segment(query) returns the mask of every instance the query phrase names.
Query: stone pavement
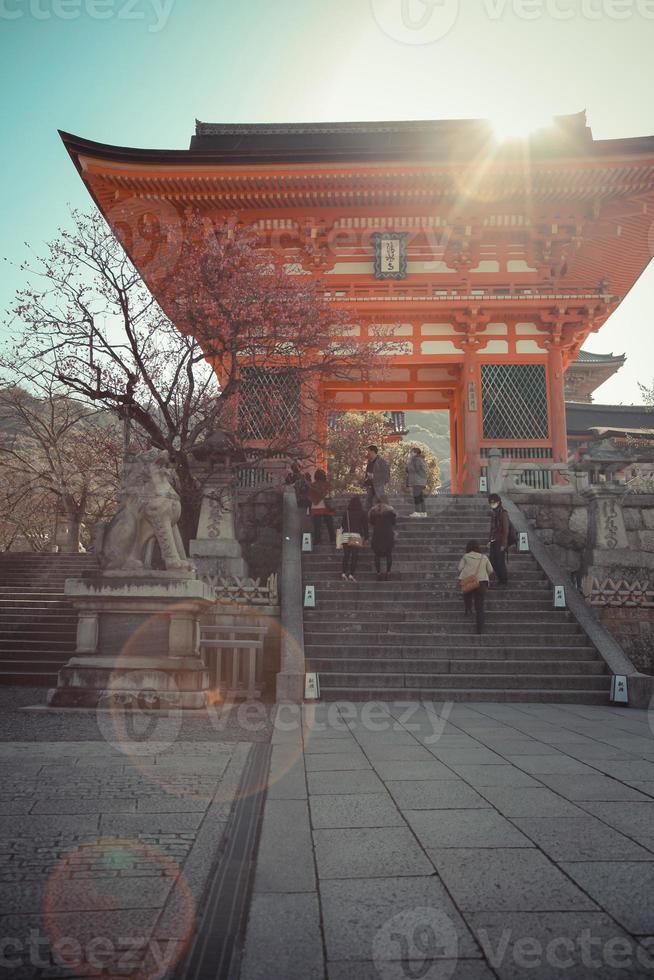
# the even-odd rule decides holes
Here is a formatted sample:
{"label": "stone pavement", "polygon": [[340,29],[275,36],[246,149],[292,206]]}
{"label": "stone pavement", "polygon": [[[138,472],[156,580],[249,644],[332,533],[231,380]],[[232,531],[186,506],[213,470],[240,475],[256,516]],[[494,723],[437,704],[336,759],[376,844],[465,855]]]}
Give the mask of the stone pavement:
{"label": "stone pavement", "polygon": [[200,920],[206,889],[221,848],[244,768],[257,740],[269,742],[271,706],[259,706],[258,721],[239,729],[236,716],[226,717],[218,708],[214,713],[126,714],[115,712],[24,710],[25,706],[43,700],[44,691],[4,689],[0,694],[0,978],[86,976],[152,978],[170,976],[179,965]]}
{"label": "stone pavement", "polygon": [[594,706],[480,703],[435,705],[370,703],[281,709],[276,720],[271,768],[240,980],[398,980],[406,978],[473,980],[492,978],[654,978],[654,720],[646,711]]}

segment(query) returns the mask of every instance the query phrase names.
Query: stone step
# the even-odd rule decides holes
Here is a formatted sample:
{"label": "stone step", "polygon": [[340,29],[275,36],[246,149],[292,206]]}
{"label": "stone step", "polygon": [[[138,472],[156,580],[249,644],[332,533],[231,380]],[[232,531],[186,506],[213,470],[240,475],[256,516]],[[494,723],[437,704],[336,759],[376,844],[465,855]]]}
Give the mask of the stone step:
{"label": "stone step", "polygon": [[592,705],[608,705],[610,688],[608,683],[605,690],[594,691],[587,688],[583,677],[583,685],[574,690],[553,689],[549,690],[526,686],[522,690],[494,689],[476,689],[463,685],[457,689],[405,687],[391,688],[377,688],[372,686],[365,688],[359,688],[331,686],[326,682],[321,681],[321,701],[427,701],[431,703],[444,702],[486,702],[541,703]]}
{"label": "stone step", "polygon": [[[356,605],[334,604],[331,610],[320,608],[305,610],[305,623],[359,622],[368,624],[376,622],[401,625],[408,621],[437,623],[445,619],[455,621],[463,619],[463,602],[459,600],[448,604],[442,603],[436,608],[434,603],[425,603],[419,615],[415,608],[407,609],[399,602],[389,609],[387,604],[379,603],[377,609],[366,607],[360,608]],[[497,610],[495,602],[486,605],[486,618],[488,622],[507,623],[525,622],[537,629],[547,629],[549,625],[565,623],[576,624],[574,617],[568,611],[551,608],[535,610],[532,603],[525,603],[523,610],[514,610],[510,607]],[[334,617],[334,609],[340,610],[340,616]]]}
{"label": "stone step", "polygon": [[[463,603],[460,595],[447,598],[427,594],[424,599],[415,599],[408,594],[400,599],[384,601],[372,589],[365,592],[371,598],[362,598],[359,589],[357,594],[340,597],[321,594],[319,608],[315,610],[305,609],[305,616],[309,618],[317,613],[359,611],[374,618],[381,612],[386,611],[391,615],[404,612],[419,615],[429,612],[436,614],[450,612],[456,612],[460,616]],[[486,603],[487,617],[497,613],[508,614],[514,612],[517,618],[532,617],[533,613],[538,613],[538,618],[549,613],[560,615],[571,615],[562,610],[554,610],[552,597],[537,599],[526,599],[522,597],[510,597],[510,589],[501,591],[492,589]]]}
{"label": "stone step", "polygon": [[426,673],[461,675],[495,674],[532,675],[579,675],[586,674],[605,675],[607,671],[606,664],[596,660],[508,660],[488,659],[484,660],[432,659],[409,659],[393,658],[388,660],[355,658],[334,658],[311,658],[307,663],[307,669],[322,674],[323,672],[347,674],[388,673],[422,674]]}
{"label": "stone step", "polygon": [[[421,674],[393,673],[341,673],[330,671],[327,677],[329,687],[358,688],[373,688],[381,689],[387,686],[393,688],[429,688],[438,687],[443,690],[459,688],[464,680],[466,687],[481,690],[519,690],[525,687],[525,680],[522,674],[505,674],[498,676],[491,674],[477,674],[455,675],[434,672]],[[527,683],[541,690],[564,690],[577,689],[582,686],[587,690],[596,691],[605,691],[608,687],[608,677],[585,674],[575,675],[559,675],[539,674],[529,675]],[[321,676],[321,694],[323,687],[323,681]]]}
{"label": "stone step", "polygon": [[341,646],[313,644],[306,647],[306,655],[313,660],[340,660],[359,659],[375,661],[381,663],[390,660],[423,661],[446,660],[450,661],[487,660],[496,662],[513,661],[557,661],[563,663],[576,660],[593,661],[604,664],[593,647],[555,647],[551,648],[519,646],[511,647],[495,642],[489,642],[476,646],[443,646],[436,649],[425,647],[388,647],[358,646],[350,651]]}
{"label": "stone step", "polygon": [[347,634],[336,630],[318,630],[309,628],[304,631],[304,647],[310,649],[313,644],[327,645],[337,649],[359,649],[359,640],[364,646],[395,647],[421,647],[431,650],[437,650],[444,646],[468,646],[473,648],[490,643],[507,647],[540,647],[546,650],[561,647],[584,647],[590,643],[585,633],[557,633],[555,640],[528,630],[517,633],[506,633],[503,629],[487,627],[486,632],[479,636],[471,625],[467,632],[455,633],[447,629],[437,636],[435,632],[425,633],[411,633],[402,631],[395,633],[382,633],[378,631],[367,630],[356,636],[350,635],[352,640],[348,643]]}
{"label": "stone step", "polygon": [[[448,621],[440,619],[384,623],[378,619],[371,621],[363,619],[331,621],[327,618],[319,619],[310,619],[305,622],[305,641],[309,642],[312,637],[326,635],[348,639],[353,643],[362,637],[373,637],[380,640],[410,636],[433,637],[436,642],[446,636],[471,635],[471,619],[461,615]],[[547,639],[558,640],[562,637],[575,636],[586,636],[577,622],[566,621],[548,623],[542,630],[527,621],[515,623],[489,620],[486,625],[494,624],[496,633],[500,632],[508,638],[518,635],[522,636],[547,633]]]}

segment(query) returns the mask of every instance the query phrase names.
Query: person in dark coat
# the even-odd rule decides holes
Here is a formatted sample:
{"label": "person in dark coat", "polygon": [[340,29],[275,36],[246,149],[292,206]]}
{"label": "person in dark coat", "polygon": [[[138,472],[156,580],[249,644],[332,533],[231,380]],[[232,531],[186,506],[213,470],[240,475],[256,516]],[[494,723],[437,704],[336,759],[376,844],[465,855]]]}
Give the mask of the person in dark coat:
{"label": "person in dark coat", "polygon": [[314,475],[314,479],[308,488],[308,495],[310,502],[314,533],[314,545],[320,545],[322,525],[325,524],[330,542],[335,545],[336,535],[334,521],[329,499],[332,489],[325,472],[318,468]]}
{"label": "person in dark coat", "polygon": [[294,487],[298,506],[306,512],[307,512],[310,505],[308,490],[311,482],[309,477],[302,472],[299,462],[296,461],[292,463],[285,480],[286,485]]}
{"label": "person in dark coat", "polygon": [[[369,523],[372,528],[372,548],[375,558],[375,564],[378,580],[389,580],[392,566],[392,558],[395,539],[394,527],[397,520],[397,514],[386,497],[382,496],[378,502],[371,509],[368,516]],[[386,574],[381,573],[381,558],[385,558],[386,566]]]}
{"label": "person in dark coat", "polygon": [[[368,520],[359,496],[353,496],[349,502],[342,521],[342,530],[347,533],[359,534],[363,542],[368,541],[369,533]],[[354,582],[361,546],[343,543],[342,579]]]}
{"label": "person in dark coat", "polygon": [[510,524],[507,512],[503,508],[500,496],[496,494],[491,494],[488,499],[491,510],[491,519],[489,539],[489,558],[500,585],[504,588],[508,583],[508,572],[506,560],[509,540],[509,528]]}

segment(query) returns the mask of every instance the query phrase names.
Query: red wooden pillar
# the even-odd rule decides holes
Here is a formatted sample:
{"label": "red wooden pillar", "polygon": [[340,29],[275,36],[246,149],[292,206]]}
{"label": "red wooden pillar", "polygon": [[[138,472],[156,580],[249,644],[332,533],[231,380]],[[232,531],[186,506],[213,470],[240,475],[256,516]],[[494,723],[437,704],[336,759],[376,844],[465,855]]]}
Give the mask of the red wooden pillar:
{"label": "red wooden pillar", "polygon": [[480,429],[481,395],[479,381],[478,359],[474,345],[467,345],[465,352],[462,376],[461,399],[460,409],[463,414],[463,425],[465,472],[462,490],[464,494],[477,494],[479,486],[480,466]]}
{"label": "red wooden pillar", "polygon": [[567,463],[568,457],[566,416],[565,411],[564,374],[562,351],[559,344],[553,344],[550,348],[548,356],[548,376],[550,419],[550,437],[552,442],[553,462]]}

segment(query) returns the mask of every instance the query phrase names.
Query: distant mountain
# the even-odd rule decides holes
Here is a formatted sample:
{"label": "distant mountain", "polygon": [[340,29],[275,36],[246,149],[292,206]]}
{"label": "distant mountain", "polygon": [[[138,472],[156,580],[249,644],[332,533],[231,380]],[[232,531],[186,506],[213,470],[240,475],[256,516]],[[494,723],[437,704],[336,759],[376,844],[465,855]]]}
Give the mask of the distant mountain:
{"label": "distant mountain", "polygon": [[451,476],[450,455],[450,417],[448,411],[409,411],[404,414],[409,438],[414,438],[426,444],[436,455],[439,461],[441,474],[441,480],[444,484],[449,481]]}

